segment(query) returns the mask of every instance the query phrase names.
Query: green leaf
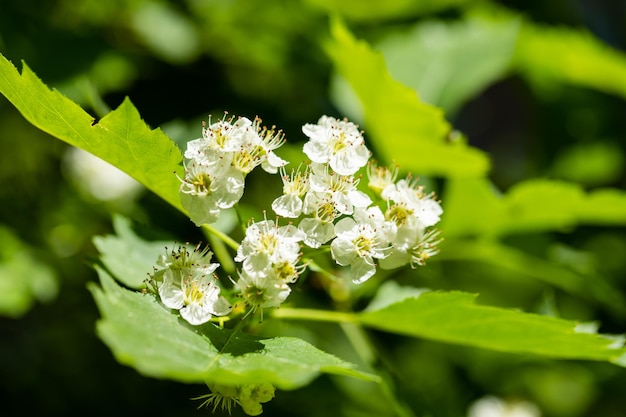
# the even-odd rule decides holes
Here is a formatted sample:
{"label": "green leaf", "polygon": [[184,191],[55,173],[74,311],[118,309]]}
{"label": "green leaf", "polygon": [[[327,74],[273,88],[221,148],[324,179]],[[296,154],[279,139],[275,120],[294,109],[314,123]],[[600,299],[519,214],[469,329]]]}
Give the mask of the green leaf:
{"label": "green leaf", "polygon": [[178,196],[179,181],[174,172],[181,174],[182,155],[177,146],[159,129],[151,130],[140,117],[138,112],[129,99],[125,99],[119,107],[97,122],[79,106],[55,90],[50,90],[24,63],[22,75],[4,56],[0,55],[0,91],[20,112],[30,123],[45,132],[69,144],[85,150],[103,159],[127,173],[172,205],[183,212]]}
{"label": "green leaf", "polygon": [[115,216],[112,221],[116,235],[98,236],[93,238],[94,244],[100,253],[100,259],[105,267],[121,282],[128,287],[137,289],[144,286],[144,282],[154,270],[158,257],[165,252],[166,247],[172,249],[173,241],[147,241],[134,234],[129,220],[120,216]]}
{"label": "green leaf", "polygon": [[620,364],[626,356],[626,349],[622,347],[623,338],[617,337],[585,333],[585,326],[577,327],[577,323],[557,318],[526,313],[513,310],[479,305],[475,304],[476,295],[459,292],[428,292],[416,297],[411,297],[378,310],[364,312],[359,315],[359,320],[362,324],[379,330],[444,342],[513,353],[533,354],[554,358],[608,361]]}
{"label": "green leaf", "polygon": [[321,351],[300,339],[283,337],[266,339],[218,328],[211,323],[196,327],[191,327],[175,313],[167,309],[151,295],[130,291],[119,286],[104,270],[97,268],[102,287],[91,284],[90,289],[103,317],[97,324],[98,334],[111,349],[119,362],[133,367],[146,376],[171,379],[183,382],[205,382],[229,385],[268,382],[282,389],[295,389],[307,384],[321,373],[343,375],[368,380],[376,380],[372,375],[355,370],[352,365],[334,356]]}
{"label": "green leaf", "polygon": [[619,51],[608,46],[588,32],[562,27],[548,27],[528,23],[523,25],[516,51],[516,67],[538,85],[549,91],[554,82],[572,84],[592,88],[602,91],[626,97],[626,55]]}
{"label": "green leaf", "polygon": [[430,175],[474,177],[484,175],[489,167],[489,162],[485,154],[474,148],[469,147],[461,140],[449,140],[451,128],[440,109],[420,101],[415,91],[394,80],[388,73],[382,54],[373,51],[364,41],[357,41],[349,31],[337,20],[333,20],[331,28],[333,39],[327,48],[329,54],[339,74],[346,79],[360,100],[364,111],[367,134],[381,158],[387,163],[393,160],[403,168],[421,174]]}
{"label": "green leaf", "polygon": [[358,0],[345,0],[341,1],[329,0],[305,0],[309,5],[323,10],[330,13],[338,13],[342,16],[348,19],[358,21],[377,21],[395,19],[407,19],[408,17],[431,13],[468,3],[468,0],[423,0],[419,1],[409,0],[370,0],[366,1]]}
{"label": "green leaf", "polygon": [[0,225],[0,315],[15,318],[19,318],[31,309],[36,301],[47,302],[56,297],[58,290],[57,277],[53,269],[33,255],[29,247],[16,236],[10,229]]}
{"label": "green leaf", "polygon": [[623,171],[625,159],[619,144],[608,142],[593,142],[591,143],[577,144],[566,149],[558,154],[550,173],[557,178],[582,184],[588,186],[598,186],[613,183],[618,181]]}
{"label": "green leaf", "polygon": [[487,179],[456,179],[448,182],[443,200],[445,212],[440,228],[445,232],[446,236],[475,235],[495,236],[513,233],[522,233],[555,230],[565,230],[580,224],[609,225],[626,225],[626,192],[612,189],[602,189],[587,193],[579,185],[557,181],[536,179],[521,182],[512,187],[505,196],[499,196]]}
{"label": "green leaf", "polygon": [[448,112],[454,112],[466,101],[473,97],[489,85],[506,74],[510,68],[519,30],[519,19],[511,18],[502,19],[488,18],[478,15],[471,15],[465,19],[454,23],[439,21],[421,22],[405,32],[395,32],[384,38],[376,45],[383,53],[391,74],[394,78],[417,91],[424,101],[441,107]]}
{"label": "green leaf", "polygon": [[[602,302],[606,308],[619,314],[626,312],[626,299],[617,289],[613,287],[594,270],[588,271],[582,271],[574,267],[576,261],[581,262],[582,253],[568,254],[563,247],[553,246],[548,250],[547,259],[534,255],[489,239],[472,240],[456,239],[448,239],[441,247],[442,251],[437,257],[437,261],[469,261],[480,262],[488,265],[491,273],[507,276],[514,274],[544,282],[581,297]],[[576,259],[567,259],[568,256]]]}

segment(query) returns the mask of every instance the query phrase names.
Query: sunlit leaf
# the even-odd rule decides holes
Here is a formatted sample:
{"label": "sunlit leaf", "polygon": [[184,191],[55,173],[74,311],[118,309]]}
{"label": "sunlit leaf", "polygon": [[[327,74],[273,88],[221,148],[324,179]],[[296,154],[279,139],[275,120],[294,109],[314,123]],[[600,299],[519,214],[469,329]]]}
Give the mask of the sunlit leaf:
{"label": "sunlit leaf", "polygon": [[519,22],[516,18],[498,19],[471,15],[464,20],[453,23],[441,21],[431,21],[421,22],[404,32],[393,32],[375,45],[383,51],[390,73],[395,79],[416,90],[422,99],[428,103],[440,106],[448,112],[453,112],[466,101],[474,96],[487,86],[505,75],[510,68],[518,34]]}
{"label": "sunlit leaf", "polygon": [[449,343],[484,348],[498,351],[540,355],[555,358],[581,359],[618,362],[626,352],[620,337],[585,333],[583,328],[577,328],[577,323],[558,318],[475,304],[476,295],[459,292],[428,292],[415,297],[410,297],[375,311],[368,311],[360,314],[359,319],[364,325],[385,331]]}
{"label": "sunlit leaf", "polygon": [[388,73],[382,55],[372,50],[365,42],[356,40],[353,36],[338,20],[334,20],[331,28],[333,39],[327,48],[339,74],[346,79],[360,100],[364,111],[366,132],[378,154],[386,163],[394,160],[406,170],[425,175],[460,176],[470,177],[483,175],[489,167],[489,161],[481,151],[467,146],[462,140],[448,140],[451,128],[440,109],[420,101],[415,91],[394,80]]}
{"label": "sunlit leaf", "polygon": [[367,380],[376,380],[372,375],[355,370],[352,365],[334,356],[321,351],[300,339],[283,337],[265,339],[220,328],[210,323],[194,328],[190,327],[180,317],[163,306],[151,295],[135,292],[122,288],[103,269],[97,268],[103,286],[89,285],[103,318],[97,324],[98,334],[111,349],[119,362],[133,367],[146,376],[189,382],[211,382],[229,385],[264,382],[269,382],[282,389],[293,389],[303,386],[322,373],[349,376]]}
{"label": "sunlit leaf", "polygon": [[565,230],[580,224],[613,225],[626,225],[626,192],[612,189],[602,189],[586,193],[580,185],[550,180],[529,180],[516,184],[504,196],[499,196],[487,179],[449,180],[444,198],[445,212],[441,226],[447,236],[466,235],[497,235],[555,230]]}
{"label": "sunlit leaf", "polygon": [[182,211],[178,196],[179,181],[174,173],[183,171],[179,164],[183,157],[177,146],[159,129],[151,130],[140,117],[139,113],[128,99],[98,122],[75,103],[65,97],[55,90],[50,90],[24,63],[22,74],[4,57],[0,55],[0,91],[20,112],[30,123],[47,133],[69,144],[83,149],[105,160],[133,177],[175,207]]}
{"label": "sunlit leaf", "polygon": [[626,54],[610,47],[588,32],[562,27],[551,27],[528,23],[523,25],[516,51],[516,66],[524,74],[544,88],[549,89],[551,83],[565,83],[583,86],[626,97]]}

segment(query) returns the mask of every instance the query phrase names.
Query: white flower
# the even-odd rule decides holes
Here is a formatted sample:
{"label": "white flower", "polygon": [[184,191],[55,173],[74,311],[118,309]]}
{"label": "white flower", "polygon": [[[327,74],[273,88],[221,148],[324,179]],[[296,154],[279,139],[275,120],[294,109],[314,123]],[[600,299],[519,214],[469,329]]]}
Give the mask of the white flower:
{"label": "white flower", "polygon": [[265,269],[284,262],[289,262],[294,263],[300,258],[300,246],[299,242],[304,238],[304,233],[293,225],[281,226],[270,220],[265,220],[260,222],[254,223],[247,228],[245,237],[238,249],[235,261],[242,262],[244,271],[252,275],[265,275]]}
{"label": "white flower", "polygon": [[260,307],[262,308],[279,307],[285,300],[290,295],[291,289],[285,280],[269,279],[263,276],[249,274],[244,270],[239,273],[239,280],[235,283],[236,288],[240,291],[244,299],[254,308]]}
{"label": "white flower", "polygon": [[373,190],[376,194],[380,196],[383,190],[389,186],[394,184],[396,180],[398,172],[397,166],[391,167],[392,168],[378,166],[375,161],[369,161],[367,167],[368,187]]}
{"label": "white flower", "polygon": [[183,207],[188,211],[191,219],[197,225],[215,222],[218,218],[221,210],[233,207],[242,198],[245,183],[241,172],[231,166],[217,170],[208,166],[193,161],[185,166],[185,177],[182,181],[179,193]]}
{"label": "white flower", "polygon": [[373,201],[364,193],[356,189],[359,181],[352,176],[339,175],[335,172],[331,172],[326,165],[316,164],[311,164],[310,187],[311,191],[329,195],[337,211],[342,214],[352,214],[354,207],[359,207],[364,208],[370,205]]}
{"label": "white flower", "polygon": [[201,245],[197,245],[191,252],[187,247],[180,245],[170,252],[160,255],[157,261],[157,265],[164,269],[177,270],[182,270],[193,269],[198,271],[202,274],[207,275],[212,274],[219,266],[219,264],[210,262],[213,254],[208,247],[201,249]]}
{"label": "white flower", "polygon": [[443,211],[440,205],[434,198],[434,194],[424,194],[423,187],[417,185],[409,179],[403,179],[394,184],[388,186],[382,192],[383,198],[405,206],[408,211],[419,220],[423,227],[427,227],[432,226],[439,222],[441,215]]}
{"label": "white flower", "polygon": [[355,283],[361,283],[373,276],[376,270],[375,259],[385,258],[389,243],[384,236],[384,217],[379,208],[374,206],[366,210],[362,209],[355,209],[354,218],[348,217],[339,220],[335,226],[335,232],[337,236],[331,243],[331,254],[339,265],[350,267],[350,276]]}
{"label": "white flower", "polygon": [[364,140],[357,126],[346,120],[340,120],[327,116],[322,116],[316,124],[305,124],[302,129],[304,134],[310,138],[303,148],[303,152],[315,163],[328,163],[335,172],[341,175],[353,175],[366,164],[370,156],[370,152],[365,145]]}
{"label": "white flower", "polygon": [[220,289],[215,283],[212,275],[219,264],[210,262],[212,254],[206,247],[203,251],[198,245],[191,253],[186,247],[180,246],[178,248],[159,257],[157,264],[164,269],[155,273],[154,278],[160,281],[157,286],[159,295],[163,304],[169,308],[179,310],[182,317],[194,326],[210,320],[212,316],[220,316],[228,314],[231,310],[231,306],[225,298],[219,295]]}
{"label": "white flower", "polygon": [[[261,119],[257,117],[253,122],[246,123],[243,129],[242,140],[239,148],[234,151],[232,164],[238,168],[242,173],[246,174],[252,171],[256,166],[261,165],[264,170],[269,173],[277,173],[279,168],[287,164],[287,162],[276,155],[273,151],[279,147],[285,142],[282,131],[276,131],[275,128],[269,129],[260,125]],[[248,119],[242,118],[248,121]]]}
{"label": "white flower", "polygon": [[163,276],[163,283],[157,288],[162,301],[168,308],[180,310],[181,316],[192,325],[197,325],[202,324],[208,321],[214,316],[221,316],[226,315],[231,311],[232,307],[228,301],[220,295],[220,288],[213,282],[214,276],[204,275],[198,271],[192,272],[186,276],[168,269]]}
{"label": "white flower", "polygon": [[303,206],[302,198],[309,189],[309,173],[308,169],[303,172],[299,171],[295,172],[292,171],[291,175],[287,175],[283,167],[281,169],[281,176],[283,183],[283,195],[275,199],[272,204],[272,208],[275,213],[280,216],[290,218],[297,218],[302,214]]}
{"label": "white flower", "polygon": [[426,261],[433,256],[439,253],[438,245],[442,242],[439,230],[433,229],[427,232],[423,229],[411,228],[399,228],[395,239],[392,243],[392,247],[387,256],[379,262],[380,267],[384,269],[393,269],[408,264],[413,268],[425,265]]}
{"label": "white flower", "polygon": [[541,415],[540,411],[535,404],[525,401],[513,401],[509,402],[493,396],[486,396],[472,403],[468,411],[468,417],[540,417]]}

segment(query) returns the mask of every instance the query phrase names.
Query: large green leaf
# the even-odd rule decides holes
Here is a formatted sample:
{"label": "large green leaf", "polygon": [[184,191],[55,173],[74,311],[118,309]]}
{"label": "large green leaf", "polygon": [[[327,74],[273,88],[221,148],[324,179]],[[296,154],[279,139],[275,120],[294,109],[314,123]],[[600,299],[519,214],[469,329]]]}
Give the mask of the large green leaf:
{"label": "large green leaf", "polygon": [[[475,304],[476,295],[460,292],[426,292],[416,297],[411,296],[373,311],[366,311],[358,315],[359,320],[363,325],[385,331],[444,342],[484,348],[498,351],[540,355],[554,358],[608,361],[623,365],[626,357],[626,349],[622,347],[623,338],[586,332],[586,327],[573,322],[553,317],[531,314],[518,311]],[[402,291],[402,287],[398,287],[397,291]]]}
{"label": "large green leaf", "polygon": [[391,33],[375,45],[383,52],[390,72],[397,80],[416,90],[424,101],[441,107],[448,112],[454,112],[462,104],[508,72],[517,40],[520,19],[511,18],[501,19],[489,18],[479,15],[471,15],[463,20],[453,23],[438,21],[421,22],[406,31]]}
{"label": "large green leaf", "polygon": [[113,223],[116,235],[98,236],[93,238],[94,244],[100,253],[100,259],[106,268],[121,282],[125,285],[132,288],[138,288],[142,287],[149,274],[154,272],[154,268],[159,255],[164,254],[167,248],[172,249],[173,241],[147,241],[134,234],[129,220],[120,216],[114,216]]}
{"label": "large green leaf", "polygon": [[219,328],[211,323],[194,328],[188,325],[176,314],[167,309],[151,295],[135,292],[122,288],[103,269],[97,268],[102,286],[89,285],[103,318],[97,324],[98,334],[111,349],[119,362],[133,367],[146,376],[170,379],[185,382],[209,382],[229,385],[268,382],[282,389],[293,389],[303,386],[322,373],[350,376],[367,380],[377,380],[374,376],[355,370],[352,365],[334,356],[321,351],[300,339],[284,337],[264,339]]}
{"label": "large green leaf", "polygon": [[548,90],[555,83],[568,83],[592,88],[626,97],[626,55],[619,51],[608,46],[588,32],[562,27],[550,27],[527,23],[522,26],[515,56],[517,69]]}
{"label": "large green leaf", "polygon": [[175,207],[182,211],[178,196],[179,181],[174,172],[182,173],[180,165],[183,156],[177,146],[159,129],[151,130],[140,117],[138,112],[129,99],[125,99],[119,107],[97,122],[79,106],[55,90],[50,90],[24,63],[22,75],[4,56],[0,55],[0,91],[20,112],[30,123],[47,133],[74,146],[81,148],[99,157],[126,172]]}
{"label": "large green leaf", "polygon": [[449,140],[451,128],[440,109],[420,101],[415,91],[394,80],[388,72],[382,55],[374,51],[364,41],[357,41],[339,20],[333,20],[331,29],[333,37],[327,48],[339,74],[346,79],[360,100],[364,111],[367,133],[380,157],[387,162],[396,161],[403,169],[426,175],[437,175],[455,177],[474,177],[483,175],[489,169],[489,162],[485,154],[474,148],[469,147],[461,140]]}
{"label": "large green leaf", "polygon": [[515,233],[537,232],[551,230],[565,230],[579,224],[610,225],[626,225],[626,192],[614,189],[601,189],[587,193],[578,185],[554,180],[529,180],[516,184],[503,196],[498,195],[487,179],[455,179],[448,182],[443,200],[445,204],[445,215],[442,220],[441,229],[445,230],[446,236],[473,235],[485,235],[492,236]]}

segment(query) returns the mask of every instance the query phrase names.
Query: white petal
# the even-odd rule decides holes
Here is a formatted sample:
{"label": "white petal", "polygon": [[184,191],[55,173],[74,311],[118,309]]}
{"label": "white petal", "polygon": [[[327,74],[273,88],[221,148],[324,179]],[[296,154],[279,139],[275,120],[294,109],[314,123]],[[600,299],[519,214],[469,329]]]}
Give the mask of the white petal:
{"label": "white petal", "polygon": [[316,219],[306,218],[301,220],[298,227],[305,233],[304,243],[311,248],[317,248],[324,244],[335,236],[334,224],[330,223],[323,223]]}
{"label": "white petal", "polygon": [[356,284],[360,284],[364,282],[374,275],[376,271],[376,267],[374,265],[367,263],[363,258],[357,258],[350,266],[350,274],[352,281]]}
{"label": "white petal", "polygon": [[290,218],[297,218],[302,212],[303,204],[302,200],[298,197],[294,195],[290,194],[285,194],[275,199],[272,204],[272,208],[275,213],[280,216]]}
{"label": "white petal", "polygon": [[331,243],[331,254],[333,258],[340,265],[345,266],[350,265],[354,261],[357,256],[356,249],[351,241],[343,239],[337,238]]}
{"label": "white petal", "polygon": [[198,303],[192,303],[181,309],[180,313],[183,318],[188,322],[193,325],[199,325],[204,323],[210,320],[212,316],[211,311],[205,307]]}
{"label": "white petal", "polygon": [[164,282],[160,285],[158,289],[159,295],[163,304],[169,308],[179,310],[183,307],[184,303],[184,292],[180,286],[173,283],[168,280],[164,280]]}

